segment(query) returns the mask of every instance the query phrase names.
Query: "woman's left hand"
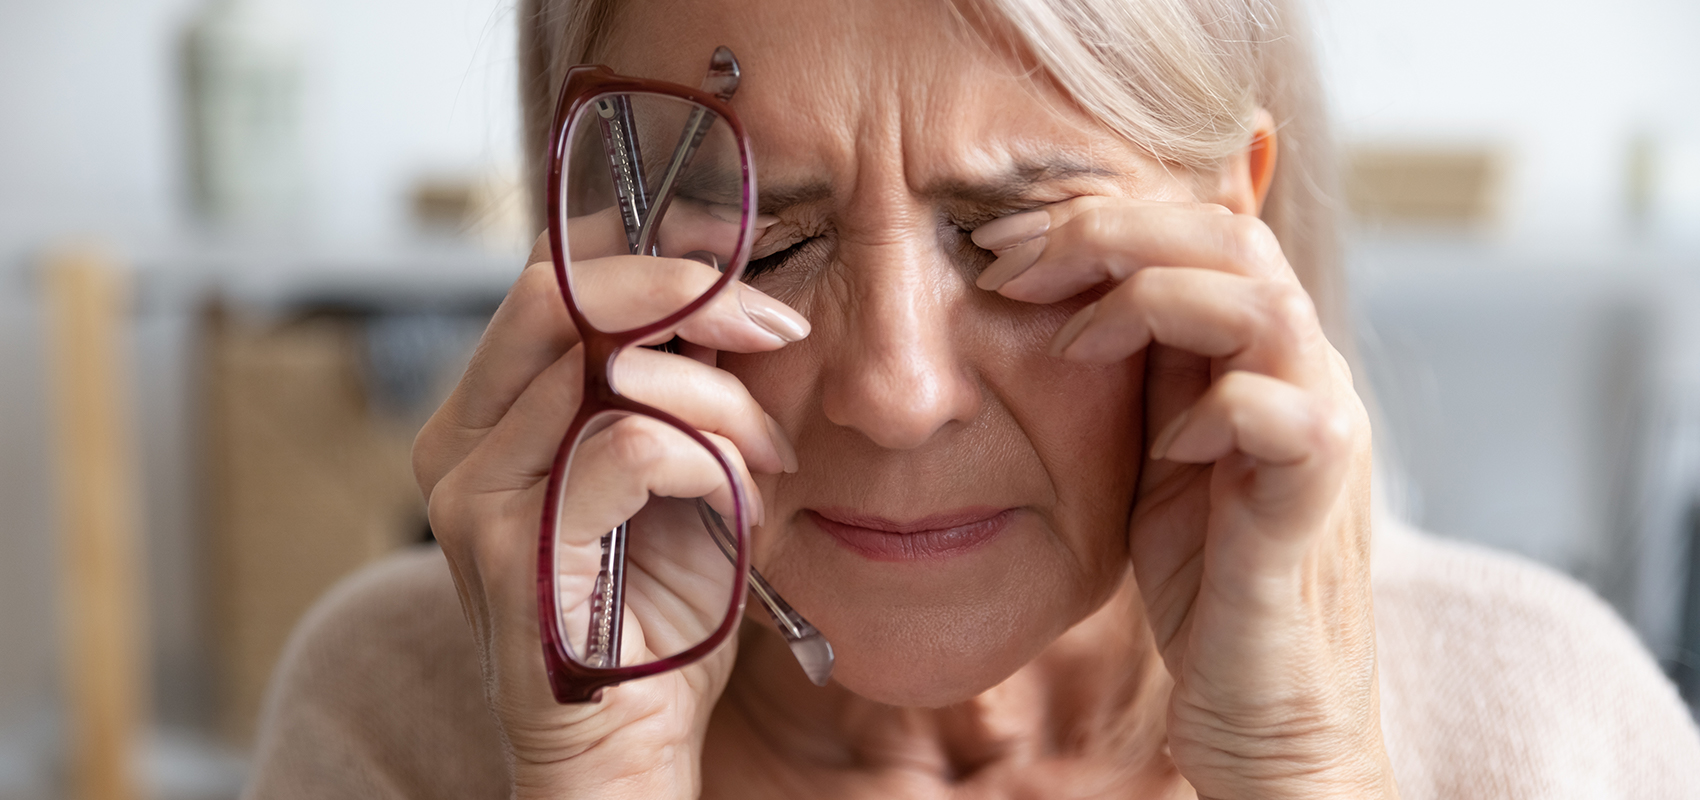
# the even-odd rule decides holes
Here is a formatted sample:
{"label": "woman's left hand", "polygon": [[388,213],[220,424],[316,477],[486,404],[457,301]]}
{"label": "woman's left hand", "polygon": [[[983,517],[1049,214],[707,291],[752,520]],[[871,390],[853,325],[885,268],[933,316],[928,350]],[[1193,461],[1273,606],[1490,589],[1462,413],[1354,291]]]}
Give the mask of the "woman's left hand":
{"label": "woman's left hand", "polygon": [[[1370,431],[1346,361],[1324,336],[1316,310],[1267,225],[1217,206],[1083,196],[1033,212],[1050,217],[1043,234],[1024,243],[1005,244],[979,285],[1025,303],[1056,303],[1108,282],[1113,288],[1058,329],[1051,352],[1079,362],[1110,363],[1144,352],[1146,453],[1130,522],[1129,541],[1133,569],[1152,630],[1174,683],[1166,721],[1171,754],[1179,770],[1205,798],[1397,797],[1381,734],[1370,579]],[[981,246],[1000,246],[988,225],[974,234]],[[1001,230],[1038,228],[1032,218]]]}

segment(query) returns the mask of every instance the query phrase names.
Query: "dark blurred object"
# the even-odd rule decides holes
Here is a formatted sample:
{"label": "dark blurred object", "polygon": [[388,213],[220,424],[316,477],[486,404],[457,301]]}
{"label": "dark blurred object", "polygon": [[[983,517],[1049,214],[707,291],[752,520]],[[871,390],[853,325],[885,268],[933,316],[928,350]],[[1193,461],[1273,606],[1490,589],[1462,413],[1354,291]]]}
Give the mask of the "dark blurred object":
{"label": "dark blurred object", "polygon": [[379,413],[408,423],[411,428],[422,425],[458,378],[458,370],[445,370],[445,365],[460,366],[478,341],[488,320],[486,315],[423,312],[379,314],[370,318],[363,325],[363,365],[369,399]]}
{"label": "dark blurred object", "polygon": [[1700,710],[1700,502],[1696,502],[1690,509],[1687,518],[1689,533],[1686,590],[1684,599],[1680,643],[1671,665],[1671,675],[1691,709]]}
{"label": "dark blurred object", "polygon": [[44,278],[51,310],[51,353],[56,477],[58,486],[64,692],[69,706],[69,789],[73,800],[133,800],[141,795],[136,766],[148,714],[143,582],[138,523],[138,480],[133,441],[126,417],[131,397],[124,376],[128,356],[120,342],[128,321],[128,278],[111,256],[83,247],[48,256]]}
{"label": "dark blurred object", "polygon": [[1493,222],[1498,217],[1500,188],[1504,170],[1499,152],[1489,147],[1367,146],[1350,149],[1344,183],[1350,209],[1359,220],[1372,223],[1461,226],[1476,226]]}

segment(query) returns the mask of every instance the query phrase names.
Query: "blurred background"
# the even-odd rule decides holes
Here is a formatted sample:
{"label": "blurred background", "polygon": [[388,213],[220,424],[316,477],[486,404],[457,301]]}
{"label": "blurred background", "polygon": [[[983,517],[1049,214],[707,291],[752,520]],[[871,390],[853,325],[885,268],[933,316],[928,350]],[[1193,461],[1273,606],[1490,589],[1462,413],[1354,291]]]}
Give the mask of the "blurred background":
{"label": "blurred background", "polygon": [[[0,0],[0,491],[0,798],[232,798],[240,786],[262,689],[289,630],[324,587],[377,556],[428,536],[406,461],[411,436],[453,379],[527,249],[515,92],[514,0]],[[1686,0],[1432,0],[1422,4],[1311,0],[1346,171],[1347,261],[1365,377],[1377,408],[1382,490],[1395,511],[1434,532],[1524,554],[1584,580],[1627,619],[1692,702],[1700,690],[1700,230],[1700,6]]]}

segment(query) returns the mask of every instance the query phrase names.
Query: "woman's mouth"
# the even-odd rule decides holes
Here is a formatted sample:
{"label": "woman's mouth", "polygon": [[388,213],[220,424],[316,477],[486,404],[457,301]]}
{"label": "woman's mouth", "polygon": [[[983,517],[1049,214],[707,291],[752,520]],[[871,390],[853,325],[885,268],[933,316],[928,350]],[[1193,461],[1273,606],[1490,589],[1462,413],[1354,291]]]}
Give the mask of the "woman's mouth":
{"label": "woman's mouth", "polygon": [[808,509],[805,514],[819,528],[850,550],[875,561],[901,561],[946,558],[968,552],[988,542],[1008,527],[1017,510],[986,507],[960,509],[906,521],[899,521],[866,515],[847,509]]}

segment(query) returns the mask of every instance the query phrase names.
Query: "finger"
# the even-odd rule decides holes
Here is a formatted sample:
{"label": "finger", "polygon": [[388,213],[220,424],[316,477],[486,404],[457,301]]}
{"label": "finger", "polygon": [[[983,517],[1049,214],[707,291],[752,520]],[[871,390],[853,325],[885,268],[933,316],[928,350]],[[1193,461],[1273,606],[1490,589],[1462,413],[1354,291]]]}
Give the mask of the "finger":
{"label": "finger", "polygon": [[707,203],[692,198],[676,197],[669,202],[665,216],[659,222],[656,244],[662,256],[678,258],[694,252],[714,253],[723,264],[730,262],[743,229],[739,206]]}
{"label": "finger", "polygon": [[[456,485],[476,476],[464,469],[464,462],[445,474],[428,501],[427,511],[434,535],[443,552],[461,600],[463,610],[475,634],[490,647],[499,639],[503,620],[515,613],[525,616],[536,602],[530,588],[520,576],[535,574],[536,521],[493,512],[489,497],[462,490]],[[529,493],[541,498],[541,490]]]}
{"label": "finger", "polygon": [[[631,247],[618,206],[608,206],[598,211],[569,218],[563,234],[567,251],[574,261],[621,254],[630,254]],[[549,259],[546,249],[540,258],[533,257],[533,261]],[[548,233],[544,232],[542,240],[545,244],[548,240]]]}
{"label": "finger", "polygon": [[1146,266],[1185,265],[1249,276],[1274,277],[1297,282],[1268,226],[1254,216],[1230,214],[1221,206],[1096,197],[1083,197],[1027,213],[1045,215],[1043,233],[1018,244],[1003,247],[990,235],[980,235],[992,225],[976,230],[976,242],[1000,255],[982,274],[976,285],[1020,301],[1044,304],[1058,302],[1107,281],[1119,283]]}
{"label": "finger", "polygon": [[533,709],[551,714],[550,725],[571,725],[574,715],[586,715],[584,707],[556,706],[539,652],[539,627],[537,589],[538,512],[544,487],[539,485],[519,498],[491,498],[459,491],[455,484],[468,476],[464,462],[445,476],[430,505],[431,518],[463,603],[463,610],[479,639],[485,661],[490,701],[506,710],[528,713]]}
{"label": "finger", "polygon": [[615,363],[613,380],[624,396],[669,413],[698,431],[727,440],[744,459],[766,474],[795,473],[799,468],[795,449],[784,430],[775,419],[766,413],[740,380],[726,371],[686,356],[641,349],[624,352]]}
{"label": "finger", "polygon": [[[594,546],[602,534],[639,513],[653,496],[691,498],[701,497],[728,519],[733,519],[732,488],[723,465],[698,443],[672,426],[644,416],[627,416],[587,437],[575,452],[563,490],[557,552],[565,566],[577,563],[570,555]],[[467,611],[493,640],[503,637],[489,626],[517,613],[523,631],[516,641],[535,643],[535,594],[524,577],[535,575],[536,533],[544,486],[540,483],[514,496],[495,500],[472,484],[484,467],[476,452],[443,479],[444,490],[430,506],[432,520],[443,522],[441,540],[464,597],[472,599]],[[704,434],[745,488],[750,525],[758,524],[765,512],[761,497],[733,443],[720,436]],[[594,558],[584,561],[594,577]]]}
{"label": "finger", "polygon": [[[574,263],[571,274],[574,298],[590,324],[601,331],[625,331],[653,323],[680,310],[710,290],[723,274],[716,268],[692,259],[639,256],[615,256]],[[808,336],[809,321],[790,307],[740,282],[726,289],[675,329],[657,332],[641,344],[660,344],[676,334],[694,343],[717,350],[744,352],[767,352]]]}
{"label": "finger", "polygon": [[1327,385],[1333,372],[1329,346],[1309,295],[1296,284],[1258,279],[1194,268],[1153,267],[1144,269],[1068,320],[1053,338],[1052,352],[1066,359],[1090,363],[1112,363],[1126,358],[1154,341],[1203,356],[1222,359],[1223,370],[1250,370],[1312,388]]}
{"label": "finger", "polygon": [[[593,544],[611,529],[639,514],[653,497],[703,498],[717,511],[730,519],[733,514],[733,488],[727,473],[713,454],[681,431],[656,419],[634,415],[620,418],[578,443],[563,484],[558,535],[562,543],[571,546]],[[733,468],[735,476],[749,492],[751,524],[759,524],[761,509],[759,497],[735,447],[723,437],[708,437]]]}
{"label": "finger", "polygon": [[[651,350],[640,349],[624,352],[615,363],[615,382],[626,397],[668,412],[695,428],[727,439],[759,469],[771,473],[796,470],[795,454],[781,427],[760,408],[743,384],[727,372],[685,357]],[[561,441],[577,413],[583,380],[581,348],[576,348],[538,376],[468,458],[480,478],[471,491],[490,492],[521,489],[537,482],[551,467]]]}
{"label": "finger", "polygon": [[[1254,523],[1253,529],[1303,536],[1302,532],[1317,530],[1337,497],[1353,445],[1357,419],[1330,394],[1315,393],[1265,375],[1236,371],[1224,374],[1199,401],[1166,426],[1153,443],[1150,457],[1182,463],[1215,463],[1219,472],[1212,478],[1226,488],[1231,509]],[[1227,461],[1234,455],[1244,456],[1242,462]]]}
{"label": "finger", "polygon": [[511,288],[487,326],[459,383],[417,436],[413,460],[416,479],[428,501],[441,478],[471,451],[503,416],[534,378],[579,341],[561,297],[545,242],[539,242],[545,258],[528,266]]}
{"label": "finger", "polygon": [[[442,476],[477,445],[537,375],[579,341],[562,298],[545,242],[538,243],[544,258],[526,269],[496,312],[458,385],[417,437],[414,456],[415,476],[427,499]],[[660,306],[680,308],[711,285],[720,273],[698,262],[626,256],[587,262],[573,275],[582,308],[596,309],[592,321],[601,315],[607,329],[628,329],[667,314]],[[786,305],[743,284],[735,284],[685,322],[677,333],[708,348],[745,352],[771,350],[807,336],[808,321]],[[651,338],[654,343],[666,341],[674,332],[664,331]]]}
{"label": "finger", "polygon": [[562,610],[586,623],[603,558],[602,538],[611,530],[629,521],[627,546],[627,609],[635,624],[629,630],[651,643],[662,643],[658,655],[676,652],[707,635],[725,614],[733,568],[711,530],[705,529],[695,501],[699,499],[736,525],[734,498],[740,485],[747,491],[744,524],[754,524],[761,516],[760,500],[728,441],[710,435],[708,448],[678,428],[647,417],[633,416],[621,419],[584,440],[574,453],[562,490],[554,548],[557,591],[564,597],[584,600]]}

